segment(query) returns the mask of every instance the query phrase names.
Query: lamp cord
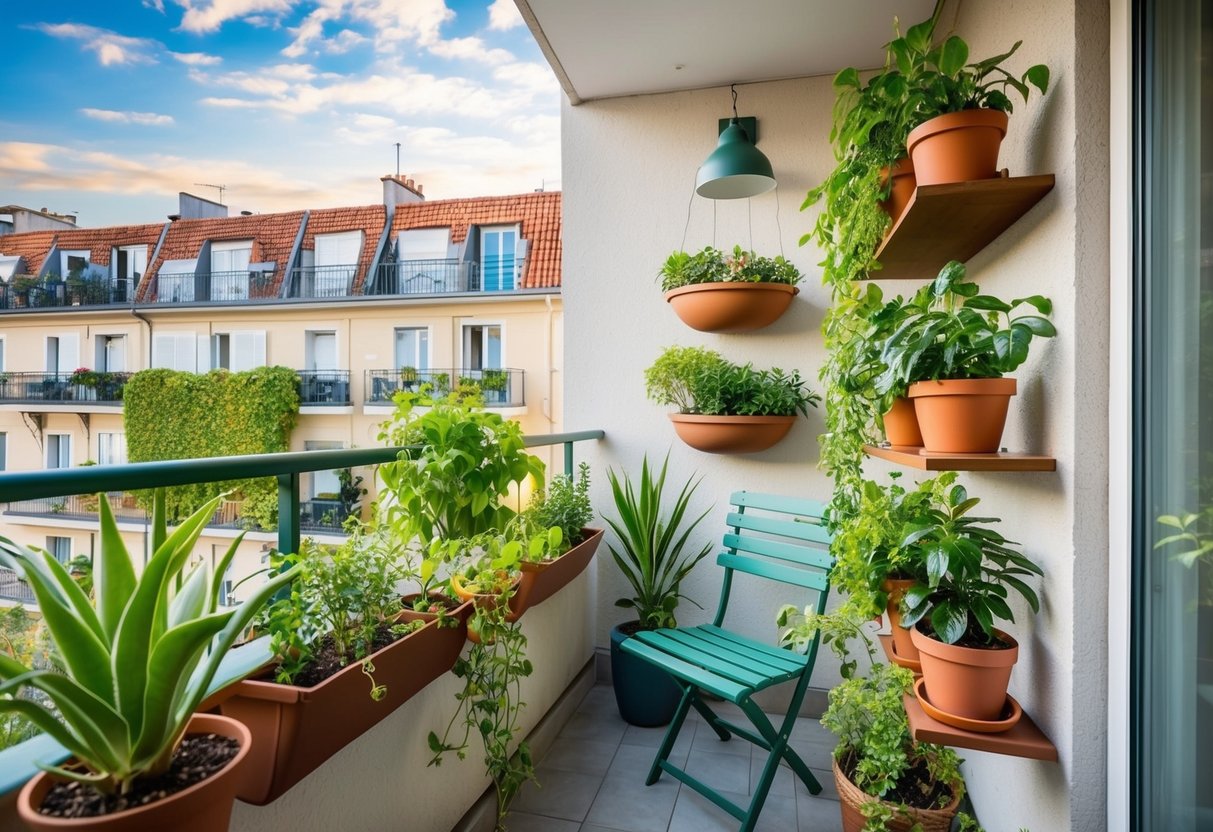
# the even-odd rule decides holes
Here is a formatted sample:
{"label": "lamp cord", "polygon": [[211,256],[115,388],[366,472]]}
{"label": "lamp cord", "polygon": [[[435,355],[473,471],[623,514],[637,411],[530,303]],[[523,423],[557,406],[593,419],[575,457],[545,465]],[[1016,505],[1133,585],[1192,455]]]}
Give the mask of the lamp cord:
{"label": "lamp cord", "polygon": [[784,257],[782,230],[780,220],[780,207],[778,181],[774,189],[775,203],[775,214],[780,252],[780,256]]}
{"label": "lamp cord", "polygon": [[733,120],[735,123],[738,119],[737,102],[738,95],[735,84],[731,84],[730,88],[731,90],[733,114]]}
{"label": "lamp cord", "polygon": [[684,225],[684,230],[679,250],[681,251],[685,251],[685,244],[690,222],[692,205],[695,193],[694,179],[687,205],[686,216],[686,221]]}
{"label": "lamp cord", "polygon": [[747,198],[747,218],[749,237],[749,250],[754,251],[753,241],[752,216],[752,198]]}

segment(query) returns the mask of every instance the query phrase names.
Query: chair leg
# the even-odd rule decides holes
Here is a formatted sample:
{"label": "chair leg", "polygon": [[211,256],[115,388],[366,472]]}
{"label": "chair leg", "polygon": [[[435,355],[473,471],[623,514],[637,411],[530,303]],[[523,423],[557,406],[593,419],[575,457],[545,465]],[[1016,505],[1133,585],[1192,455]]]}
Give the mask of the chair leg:
{"label": "chair leg", "polygon": [[693,685],[686,685],[683,693],[670,724],[652,764],[645,782],[646,786],[653,785],[660,777],[662,772],[661,763],[667,759],[671,751],[686,717],[691,703],[695,697],[695,689]]}
{"label": "chair leg", "polygon": [[786,745],[782,752],[782,757],[786,760],[793,771],[804,784],[812,796],[821,793],[822,786],[796,751]]}
{"label": "chair leg", "polygon": [[721,741],[728,741],[732,735],[729,731],[720,724],[719,718],[711,708],[704,702],[702,698],[696,694],[692,699],[691,703],[709,725],[710,725]]}

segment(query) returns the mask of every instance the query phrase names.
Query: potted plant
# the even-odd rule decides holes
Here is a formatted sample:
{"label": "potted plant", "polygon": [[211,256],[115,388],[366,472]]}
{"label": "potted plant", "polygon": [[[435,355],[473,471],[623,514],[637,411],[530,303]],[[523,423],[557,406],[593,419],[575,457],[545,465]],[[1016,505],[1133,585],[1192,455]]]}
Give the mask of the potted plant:
{"label": "potted plant", "polygon": [[750,453],[766,450],[781,440],[789,431],[798,412],[807,416],[809,405],[815,406],[820,398],[809,389],[795,370],[789,375],[779,369],[755,370],[749,363],[743,366],[730,363],[715,351],[697,347],[670,347],[644,372],[648,397],[657,403],[675,405],[679,411],[669,414],[679,438],[697,450],[713,453]]}
{"label": "potted plant", "polygon": [[1008,52],[969,64],[969,47],[963,39],[953,34],[940,44],[934,43],[934,32],[942,7],[940,3],[931,19],[909,29],[905,35],[888,44],[907,86],[907,108],[917,125],[907,136],[907,148],[919,186],[995,177],[999,150],[1014,105],[1007,92],[1014,89],[1026,103],[1032,86],[1046,94],[1050,75],[1047,65],[1032,65],[1018,78],[1002,66],[1023,44],[1018,40]]}
{"label": "potted plant", "polygon": [[272,567],[294,564],[300,574],[289,594],[271,604],[258,628],[270,634],[275,664],[236,686],[235,694],[220,704],[221,712],[247,724],[255,739],[249,775],[239,798],[261,806],[273,801],[358,736],[374,726],[429,683],[453,667],[465,640],[461,617],[453,615],[448,622],[399,622],[400,598],[397,586],[401,574],[396,545],[387,529],[349,522],[347,541],[327,552],[309,541],[297,555],[273,557]]}
{"label": "potted plant", "polygon": [[667,258],[659,274],[662,289],[668,302],[682,321],[696,330],[711,332],[739,332],[755,330],[771,324],[785,312],[798,290],[795,285],[803,278],[797,268],[782,256],[764,257],[737,245],[730,256],[710,246],[694,254],[676,250]]}
{"label": "potted plant", "polygon": [[522,580],[518,590],[519,603],[525,608],[538,605],[574,579],[588,566],[602,539],[604,530],[589,528],[595,514],[589,498],[590,476],[588,463],[581,463],[576,481],[564,476],[553,477],[547,488],[536,493],[521,519],[531,528],[542,531],[559,530],[558,538],[549,537],[546,542],[542,537],[532,537],[521,562]]}
{"label": "potted plant", "polygon": [[95,400],[97,395],[96,387],[98,382],[99,374],[86,367],[80,367],[73,371],[69,379],[69,384],[74,387],[74,397],[78,400]]}
{"label": "potted plant", "polygon": [[[67,766],[50,766],[24,786],[17,801],[22,820],[33,829],[92,828],[87,821],[64,818],[93,818],[97,829],[168,829],[204,832],[227,829],[235,794],[248,767],[251,738],[247,728],[232,719],[193,713],[202,703],[226,653],[267,600],[296,577],[293,569],[274,575],[237,608],[219,608],[223,574],[236,554],[239,538],[212,571],[205,557],[188,570],[195,542],[219,503],[216,497],[167,534],[163,492],[155,492],[151,557],[136,577],[135,560],[125,546],[107,501],[100,498],[100,547],[95,573],[95,603],[52,556],[0,539],[0,560],[21,573],[33,592],[60,660],[54,670],[32,670],[10,656],[0,656],[0,711],[21,714],[62,745],[75,758]],[[27,687],[41,692],[37,700],[16,696]]]}
{"label": "potted plant", "polygon": [[617,599],[614,605],[635,611],[637,618],[617,625],[611,630],[611,660],[613,688],[620,715],[630,724],[647,727],[667,724],[672,718],[681,693],[676,683],[665,673],[650,664],[619,649],[624,640],[639,631],[676,626],[675,612],[682,598],[700,606],[681,592],[681,582],[712,549],[710,542],[698,550],[687,548],[688,540],[708,511],[684,524],[689,503],[701,480],[689,478],[668,510],[663,504],[668,466],[668,453],[659,472],[652,470],[644,456],[638,484],[624,472],[622,482],[613,470],[607,470],[618,520],[605,517],[620,546],[608,545],[612,557],[634,594]]}
{"label": "potted plant", "polygon": [[1015,621],[1007,599],[1012,590],[1023,598],[1034,613],[1039,610],[1038,595],[1023,579],[1043,573],[1038,565],[1013,547],[1017,545],[986,525],[999,519],[967,516],[980,500],[970,497],[964,487],[957,485],[950,490],[946,502],[929,510],[929,521],[906,535],[902,547],[916,547],[925,564],[925,578],[906,590],[902,600],[901,627],[911,628],[911,637],[920,654],[924,682],[914,690],[926,709],[940,720],[971,730],[1008,730],[1018,717],[1002,718],[1008,704],[1007,685],[1019,652],[1016,640],[995,626],[996,621]]}
{"label": "potted plant", "polygon": [[[1016,379],[1003,377],[1026,361],[1033,337],[1053,337],[1057,330],[1047,318],[1053,305],[1040,294],[1007,302],[981,293],[977,284],[964,282],[965,266],[953,260],[943,267],[936,280],[919,290],[909,303],[905,318],[886,343],[881,357],[887,368],[877,386],[886,392],[906,383],[927,451],[958,453],[990,453],[999,449],[1010,397],[1016,392]],[[1015,314],[1024,306],[1031,308],[1028,314]]]}

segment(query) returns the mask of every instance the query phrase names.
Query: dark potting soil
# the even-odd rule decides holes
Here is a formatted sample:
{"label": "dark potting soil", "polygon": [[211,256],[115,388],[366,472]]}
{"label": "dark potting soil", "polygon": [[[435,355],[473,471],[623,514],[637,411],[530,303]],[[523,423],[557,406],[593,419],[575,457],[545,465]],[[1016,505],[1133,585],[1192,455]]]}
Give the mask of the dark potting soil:
{"label": "dark potting soil", "polygon": [[[946,806],[951,802],[953,795],[951,789],[945,784],[933,781],[925,761],[919,760],[904,772],[894,788],[884,795],[881,799],[891,803],[902,803],[918,809],[938,809]],[[855,756],[851,754],[843,758],[839,764],[842,771],[853,784],[854,780]]]}
{"label": "dark potting soil", "polygon": [[[338,673],[357,661],[338,652],[330,635],[326,635],[322,639],[313,659],[308,665],[296,678],[294,685],[301,687],[311,687]],[[384,624],[377,628],[369,655],[390,644],[397,639],[392,633],[390,625]]]}
{"label": "dark potting soil", "polygon": [[[983,632],[978,628],[966,632],[953,646],[976,649],[993,650],[1009,649],[1013,646],[996,635],[992,641],[987,641]],[[934,638],[934,631],[930,624],[925,622],[921,626],[921,632]]]}
{"label": "dark potting soil", "polygon": [[68,819],[98,817],[149,804],[181,791],[215,774],[231,761],[239,751],[239,743],[234,739],[214,734],[197,734],[185,737],[173,757],[169,771],[158,777],[143,778],[135,781],[131,790],[126,795],[109,795],[101,793],[93,785],[71,781],[59,783],[53,786],[44,798],[40,811],[44,815]]}

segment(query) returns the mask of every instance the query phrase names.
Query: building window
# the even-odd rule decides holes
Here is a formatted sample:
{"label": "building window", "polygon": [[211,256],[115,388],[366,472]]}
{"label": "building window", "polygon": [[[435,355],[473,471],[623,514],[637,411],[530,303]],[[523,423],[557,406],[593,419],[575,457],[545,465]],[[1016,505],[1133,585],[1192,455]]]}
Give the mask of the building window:
{"label": "building window", "polygon": [[99,371],[106,372],[124,372],[126,368],[125,356],[126,348],[126,335],[96,335],[95,340],[95,359],[94,368]]}
{"label": "building window", "polygon": [[48,536],[46,539],[46,551],[54,557],[59,563],[66,564],[72,559],[72,538],[65,536]]}
{"label": "building window", "polygon": [[233,331],[228,333],[216,333],[212,338],[211,367],[227,369],[234,372],[249,370],[266,365],[266,331]]}
{"label": "building window", "polygon": [[210,296],[212,300],[226,300],[247,299],[249,295],[249,268],[251,259],[252,241],[217,242],[211,243],[211,253]]}
{"label": "building window", "polygon": [[409,367],[423,371],[430,369],[429,334],[428,328],[408,327],[395,329],[395,369]]}
{"label": "building window", "polygon": [[56,336],[46,336],[46,373],[51,374],[58,374],[62,376],[69,376],[80,366],[79,357],[79,336],[73,332]]}
{"label": "building window", "polygon": [[337,337],[336,332],[329,331],[327,332],[306,332],[305,354],[306,369],[314,371],[338,370],[337,347]]}
{"label": "building window", "polygon": [[147,260],[147,245],[142,245],[116,247],[114,254],[114,302],[123,302],[134,296],[135,289],[146,270]]}
{"label": "building window", "polygon": [[485,228],[481,230],[481,282],[483,291],[512,291],[515,287],[516,263],[516,253],[518,234],[515,226],[504,228]]}
{"label": "building window", "polygon": [[90,251],[86,250],[79,250],[77,251],[64,251],[60,252],[60,262],[61,268],[60,277],[65,277],[71,275],[81,275],[88,269],[90,256]]}
{"label": "building window", "polygon": [[499,369],[503,368],[502,343],[502,325],[463,325],[463,368],[472,370]]}
{"label": "building window", "polygon": [[7,470],[7,433],[0,433],[0,471]]}
{"label": "building window", "polygon": [[71,434],[49,434],[45,436],[46,458],[46,469],[59,469],[71,467]]}
{"label": "building window", "polygon": [[[340,483],[336,470],[316,471],[311,473],[310,496],[312,500],[333,501],[339,500]],[[305,451],[342,449],[345,445],[339,441],[309,440],[304,443]]]}
{"label": "building window", "polygon": [[348,295],[352,290],[354,278],[363,245],[363,231],[316,235],[311,286],[304,286],[307,297],[340,297]]}
{"label": "building window", "polygon": [[98,451],[97,462],[101,465],[110,465],[125,464],[127,460],[125,433],[121,432],[98,433]]}
{"label": "building window", "polygon": [[168,333],[155,333],[153,337],[152,367],[191,372],[196,372],[199,367],[199,355],[202,354],[205,363],[206,356],[204,351],[206,343],[205,336],[200,338],[193,332],[172,332]]}

